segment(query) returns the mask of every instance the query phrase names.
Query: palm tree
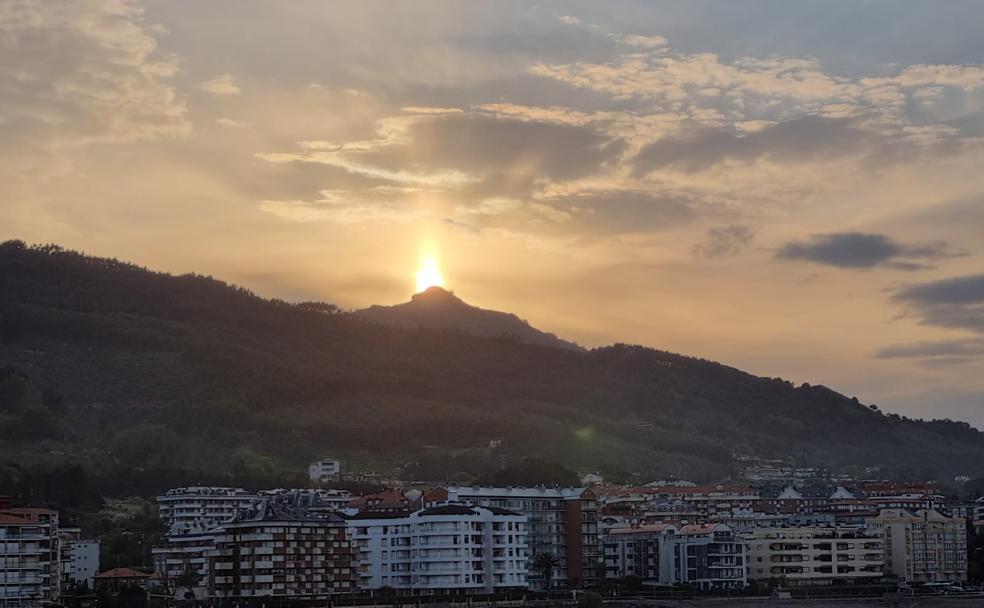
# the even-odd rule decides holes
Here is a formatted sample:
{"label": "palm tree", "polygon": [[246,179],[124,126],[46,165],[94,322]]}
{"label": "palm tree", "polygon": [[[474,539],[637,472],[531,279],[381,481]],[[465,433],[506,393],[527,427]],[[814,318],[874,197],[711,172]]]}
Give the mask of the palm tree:
{"label": "palm tree", "polygon": [[550,590],[554,571],[561,566],[559,558],[553,554],[548,552],[544,552],[534,556],[530,562],[530,567],[535,570],[540,572],[543,576],[546,590]]}

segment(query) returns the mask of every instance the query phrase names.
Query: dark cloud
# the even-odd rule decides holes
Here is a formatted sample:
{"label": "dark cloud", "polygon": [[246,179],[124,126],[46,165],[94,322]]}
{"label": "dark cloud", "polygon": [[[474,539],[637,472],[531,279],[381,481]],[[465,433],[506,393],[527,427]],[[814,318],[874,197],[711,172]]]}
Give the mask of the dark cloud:
{"label": "dark cloud", "polygon": [[754,233],[748,226],[740,225],[730,225],[708,229],[704,240],[696,245],[693,250],[694,255],[701,257],[720,257],[737,254],[748,246],[754,238]]}
{"label": "dark cloud", "polygon": [[801,260],[844,268],[869,269],[878,266],[885,266],[900,270],[918,270],[932,267],[925,262],[952,256],[945,245],[939,243],[922,245],[908,245],[902,244],[884,235],[855,232],[812,235],[808,241],[796,241],[785,244],[776,252],[776,258],[783,260]]}
{"label": "dark cloud", "polygon": [[447,114],[418,120],[407,128],[408,143],[385,146],[357,155],[363,162],[387,169],[421,171],[456,170],[472,174],[492,172],[514,173],[519,176],[547,177],[553,180],[568,180],[592,174],[604,165],[617,159],[624,150],[624,143],[587,127],[545,122],[520,120],[476,114]]}
{"label": "dark cloud", "polygon": [[924,324],[943,327],[967,329],[976,332],[984,333],[984,274],[979,274],[945,279],[909,286],[898,291],[894,296],[895,300],[908,306],[911,312],[919,316]]}
{"label": "dark cloud", "polygon": [[984,355],[984,339],[976,338],[965,338],[950,340],[891,345],[877,351],[876,356],[882,358],[963,358]]}
{"label": "dark cloud", "polygon": [[853,153],[863,149],[877,140],[878,136],[853,126],[849,120],[808,116],[769,126],[759,131],[745,135],[739,135],[732,131],[723,129],[701,129],[681,138],[670,138],[657,141],[645,146],[633,160],[633,171],[638,177],[660,168],[673,167],[689,172],[701,171],[728,160],[752,161],[765,157],[781,162],[793,162]]}

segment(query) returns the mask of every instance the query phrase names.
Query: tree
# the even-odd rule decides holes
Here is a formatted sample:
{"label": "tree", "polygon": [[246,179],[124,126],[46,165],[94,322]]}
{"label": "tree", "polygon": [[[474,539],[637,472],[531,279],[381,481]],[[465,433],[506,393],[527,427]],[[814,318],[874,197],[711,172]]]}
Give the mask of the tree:
{"label": "tree", "polygon": [[530,562],[530,566],[535,570],[540,572],[544,579],[545,589],[550,590],[555,569],[561,566],[559,558],[553,554],[548,552],[544,552],[534,556]]}
{"label": "tree", "polygon": [[200,584],[202,577],[196,569],[190,565],[187,565],[184,571],[176,579],[175,583],[178,588],[184,588],[187,590],[184,596],[187,599],[192,599],[194,596],[194,588]]}

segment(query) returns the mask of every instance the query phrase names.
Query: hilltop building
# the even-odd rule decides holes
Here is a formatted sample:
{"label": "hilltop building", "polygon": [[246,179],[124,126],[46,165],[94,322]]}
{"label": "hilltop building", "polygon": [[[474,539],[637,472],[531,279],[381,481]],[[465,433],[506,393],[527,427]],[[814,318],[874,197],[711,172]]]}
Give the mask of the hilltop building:
{"label": "hilltop building", "polygon": [[330,481],[337,481],[341,475],[341,461],[333,458],[323,458],[319,460],[311,463],[308,467],[308,474],[311,481],[322,483],[326,483]]}

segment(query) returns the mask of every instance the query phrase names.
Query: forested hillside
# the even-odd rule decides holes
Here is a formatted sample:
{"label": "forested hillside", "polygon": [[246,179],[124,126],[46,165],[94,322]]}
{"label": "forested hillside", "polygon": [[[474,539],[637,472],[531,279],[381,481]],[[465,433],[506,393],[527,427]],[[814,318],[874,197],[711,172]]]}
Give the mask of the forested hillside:
{"label": "forested hillside", "polygon": [[[823,387],[756,377],[720,364],[637,346],[619,345],[587,351],[535,346],[507,337],[478,337],[454,330],[393,328],[377,325],[325,304],[292,304],[264,298],[205,276],[166,276],[117,261],[12,241],[0,245],[0,495],[33,476],[84,478],[108,493],[150,492],[172,484],[217,481],[289,483],[302,475],[307,460],[327,454],[343,456],[348,463],[384,472],[395,466],[408,478],[466,480],[495,470],[503,463],[534,456],[618,478],[651,478],[668,475],[718,480],[734,473],[734,453],[786,458],[829,467],[884,465],[892,473],[983,474],[984,435],[962,422],[910,420],[886,414]],[[489,440],[502,438],[501,448],[489,448]]]}

